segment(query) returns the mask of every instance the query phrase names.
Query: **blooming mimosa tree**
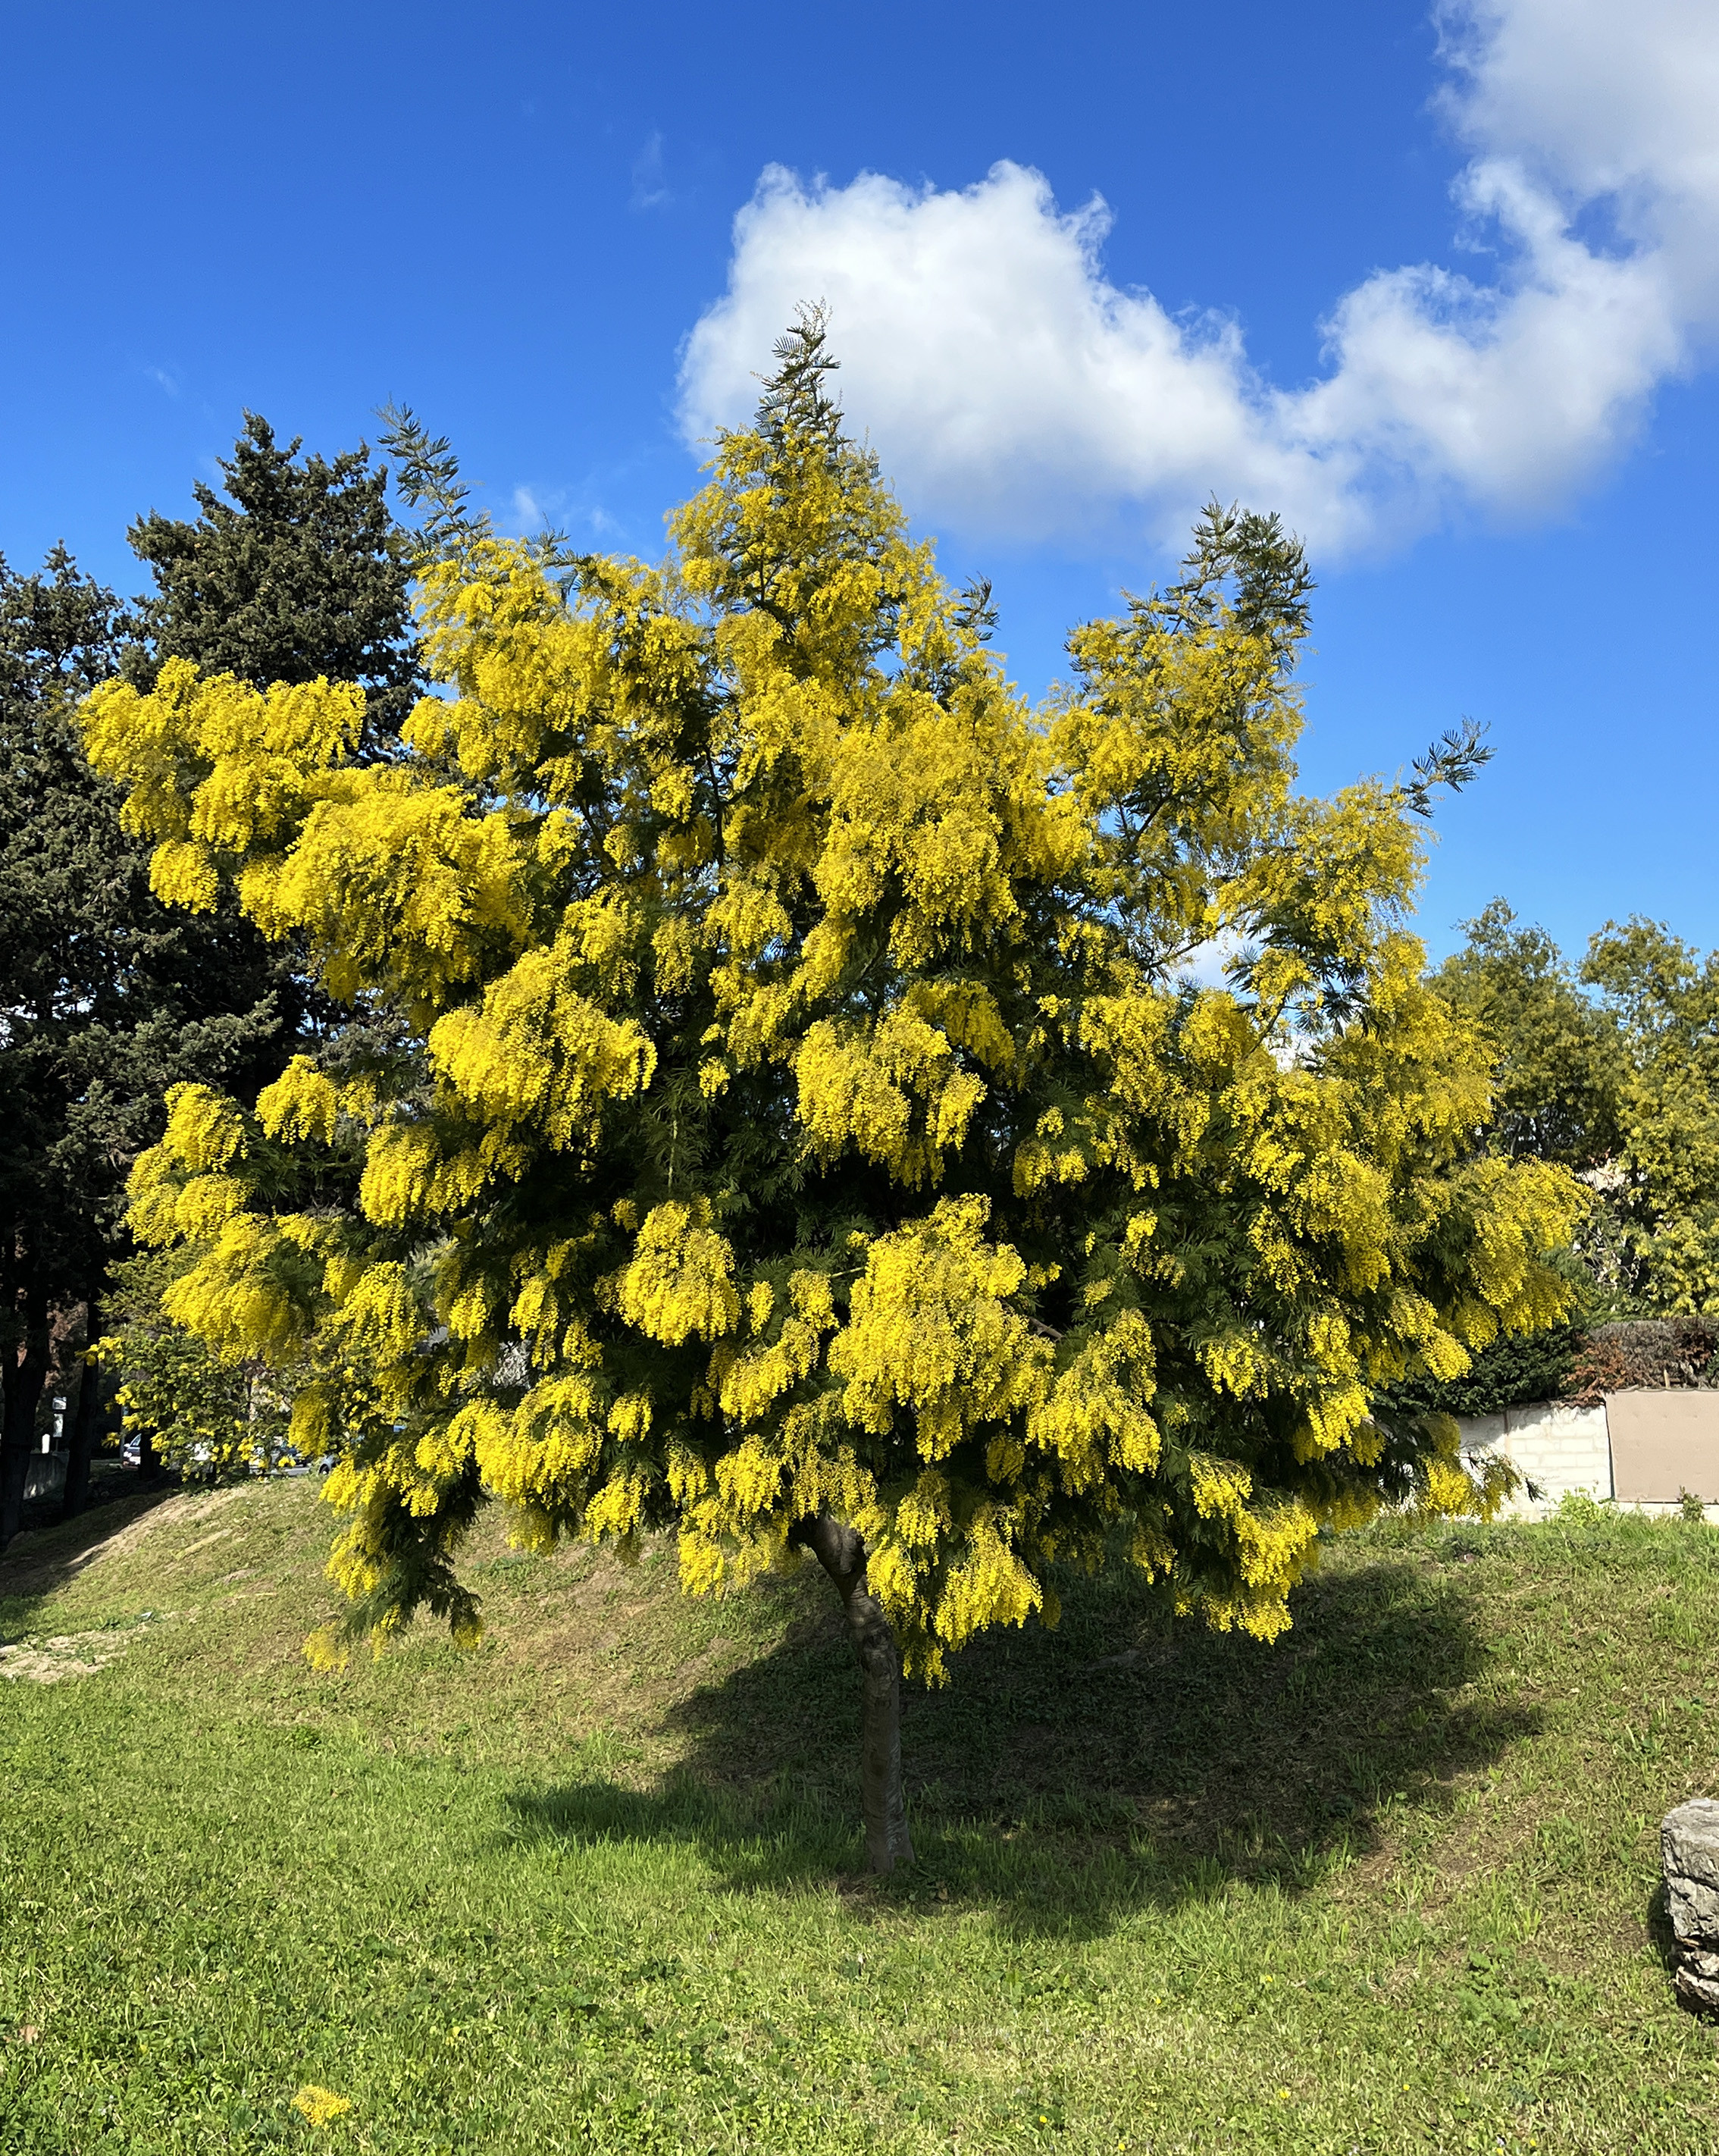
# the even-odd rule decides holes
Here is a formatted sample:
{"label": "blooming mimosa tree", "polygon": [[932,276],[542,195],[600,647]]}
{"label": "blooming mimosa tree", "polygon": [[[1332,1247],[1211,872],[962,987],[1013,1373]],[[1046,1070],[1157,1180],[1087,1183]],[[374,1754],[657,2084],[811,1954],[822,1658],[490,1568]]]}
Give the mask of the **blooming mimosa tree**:
{"label": "blooming mimosa tree", "polygon": [[[470,1638],[480,1613],[457,1571],[461,1541],[485,1501],[508,1505],[527,1544],[675,1532],[687,1590],[724,1591],[809,1550],[839,1590],[862,1666],[866,1845],[879,1871],[911,1859],[899,1765],[900,1671],[932,1677],[981,1629],[1056,1617],[1058,1573],[1117,1563],[1160,1582],[1178,1610],[1272,1639],[1323,1524],[1362,1521],[1383,1502],[1485,1507],[1444,1423],[1384,1426],[1370,1398],[1405,1373],[1459,1373],[1473,1347],[1560,1315],[1566,1290],[1547,1263],[1582,1204],[1560,1169],[1474,1157],[1489,1084],[1475,1037],[1423,981],[1422,947],[1406,930],[1429,785],[1466,775],[1472,742],[1441,751],[1408,783],[1364,783],[1326,802],[1295,793],[1293,669],[1311,588],[1300,550],[1270,519],[1208,512],[1181,584],[1072,635],[1073,685],[1032,711],[988,651],[984,593],[952,592],[829,398],[819,318],[784,338],[754,428],[721,438],[711,483],[676,516],[661,567],[502,540],[464,515],[445,464],[408,427],[408,486],[432,502],[419,600],[434,678],[392,761],[360,761],[361,690],[331,682],[258,690],[169,660],[152,695],[110,684],[85,706],[90,758],[124,787],[163,897],[197,910],[228,882],[265,933],[294,939],[363,1023],[245,1104],[187,1086],[132,1183],[136,1233],[183,1255],[170,1310],[218,1352],[291,1371],[296,1444],[336,1458],[325,1496],[346,1517],[330,1568],[378,1640],[427,1607]],[[1190,961],[1228,951],[1223,987],[1195,983]]]}

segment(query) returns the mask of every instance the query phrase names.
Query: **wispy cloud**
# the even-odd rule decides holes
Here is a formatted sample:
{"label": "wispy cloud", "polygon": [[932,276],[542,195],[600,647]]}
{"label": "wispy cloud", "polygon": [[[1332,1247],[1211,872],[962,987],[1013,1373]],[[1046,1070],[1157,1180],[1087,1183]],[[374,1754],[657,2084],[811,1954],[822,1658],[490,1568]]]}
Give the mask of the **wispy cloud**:
{"label": "wispy cloud", "polygon": [[536,531],[552,521],[530,487],[521,484],[513,490],[511,506],[515,522],[521,531]]}
{"label": "wispy cloud", "polygon": [[663,137],[659,130],[653,130],[633,162],[630,207],[639,212],[665,205],[674,198],[666,181]]}
{"label": "wispy cloud", "polygon": [[146,379],[151,381],[167,396],[177,398],[181,393],[181,383],[172,373],[159,367],[150,365],[145,367],[142,371]]}
{"label": "wispy cloud", "polygon": [[510,505],[512,528],[521,536],[531,536],[551,528],[586,532],[594,542],[605,542],[621,535],[622,525],[600,505],[565,487],[546,487],[521,482],[513,488]]}
{"label": "wispy cloud", "polygon": [[[1102,269],[1111,212],[1100,198],[1065,212],[1039,172],[1006,162],[965,190],[937,192],[869,173],[839,187],[771,167],[737,218],[727,292],[694,327],[684,356],[681,418],[690,438],[743,418],[757,393],[753,373],[798,302],[829,299],[847,408],[872,434],[915,509],[942,523],[1030,540],[1172,540],[1211,492],[1280,509],[1326,554],[1376,552],[1464,512],[1521,520],[1555,511],[1630,442],[1658,383],[1699,362],[1719,323],[1719,8],[1700,0],[1452,0],[1438,11],[1444,76],[1436,101],[1470,156],[1455,191],[1460,216],[1496,248],[1503,269],[1491,284],[1427,263],[1374,273],[1337,300],[1325,323],[1326,369],[1311,385],[1285,391],[1259,372],[1231,316],[1174,317],[1147,290],[1118,289]],[[1604,247],[1583,235],[1598,221],[1609,229]]]}

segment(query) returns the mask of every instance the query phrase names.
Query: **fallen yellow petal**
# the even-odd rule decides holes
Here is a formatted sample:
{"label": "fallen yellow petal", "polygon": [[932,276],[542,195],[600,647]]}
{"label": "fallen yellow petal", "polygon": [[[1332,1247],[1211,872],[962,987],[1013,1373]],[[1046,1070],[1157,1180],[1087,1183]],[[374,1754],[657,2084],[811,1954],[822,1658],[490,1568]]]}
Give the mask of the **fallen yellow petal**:
{"label": "fallen yellow petal", "polygon": [[291,2107],[300,2112],[310,2124],[324,2128],[353,2108],[350,2100],[324,2087],[308,2084],[301,2087],[290,2100]]}

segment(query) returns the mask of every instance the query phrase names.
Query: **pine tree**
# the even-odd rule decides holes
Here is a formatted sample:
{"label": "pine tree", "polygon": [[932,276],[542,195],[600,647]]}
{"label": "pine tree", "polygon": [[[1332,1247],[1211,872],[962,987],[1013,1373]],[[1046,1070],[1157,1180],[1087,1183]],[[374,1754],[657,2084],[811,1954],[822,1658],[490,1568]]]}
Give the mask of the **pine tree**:
{"label": "pine tree", "polygon": [[[198,482],[196,520],[174,520],[153,512],[133,524],[130,543],[152,572],[155,592],[137,603],[136,640],[121,661],[126,677],[146,686],[167,660],[189,660],[207,675],[228,674],[259,689],[326,680],[358,684],[365,692],[360,761],[393,756],[400,726],[423,684],[408,592],[411,537],[396,521],[387,502],[387,471],[370,469],[368,449],[303,456],[298,438],[281,447],[267,418],[249,411],[230,457],[222,460],[223,492]],[[171,1270],[146,1260],[128,1266],[113,1307],[119,1328],[105,1352],[121,1379],[121,1399],[146,1457],[218,1472],[273,1452],[272,1410],[256,1421],[257,1373],[223,1367],[164,1318],[157,1296]],[[321,993],[294,938],[265,941],[229,892],[200,921],[205,938],[226,945],[268,974],[280,1019],[272,1077],[290,1046],[313,1047],[326,1060],[357,1051],[370,1028]]]}
{"label": "pine tree", "polygon": [[0,1270],[5,1413],[0,1449],[0,1545],[16,1532],[27,1463],[49,1365],[49,1331],[56,1306],[98,1301],[111,1254],[123,1240],[126,1173],[163,1127],[163,1091],[175,1081],[219,1080],[248,1099],[285,1060],[267,1051],[279,1029],[266,946],[243,921],[225,937],[155,900],[148,888],[148,847],[121,829],[119,791],[90,769],[74,720],[75,700],[115,670],[128,626],[112,593],[82,575],[58,547],[37,575],[19,577],[0,561],[0,796],[8,806],[0,842]]}
{"label": "pine tree", "polygon": [[[53,1309],[69,1300],[99,1307],[113,1260],[126,1250],[123,1190],[130,1163],[161,1134],[167,1087],[198,1077],[251,1101],[296,1049],[326,1041],[336,1014],[290,943],[268,941],[232,897],[200,918],[164,908],[149,889],[149,848],[121,828],[119,792],[90,770],[70,711],[78,697],[116,670],[147,686],[170,658],[262,688],[326,679],[361,685],[364,699],[362,756],[387,757],[422,680],[408,598],[408,541],[386,504],[387,476],[362,448],[327,459],[279,445],[267,420],[247,413],[244,430],[223,466],[225,497],[199,482],[195,521],[146,516],[132,527],[132,547],[153,572],[154,589],[129,614],[57,548],[38,575],[23,578],[0,566],[0,774],[9,822],[0,840],[0,916],[6,931],[0,1011],[0,1324],[5,1327],[6,1437],[0,1450],[0,1542],[15,1532],[28,1449],[42,1396]],[[184,1342],[171,1363],[183,1387],[186,1430],[204,1430],[210,1400],[231,1389],[233,1377]],[[67,1478],[67,1507],[82,1502],[81,1456]],[[93,1434],[90,1417],[75,1417],[80,1442]],[[150,1317],[126,1306],[144,1338]]]}
{"label": "pine tree", "polygon": [[366,747],[381,752],[398,733],[423,684],[409,598],[408,541],[387,506],[386,468],[370,469],[368,449],[300,458],[298,437],[282,449],[268,420],[249,410],[231,457],[222,460],[223,493],[199,480],[193,490],[200,516],[179,521],[151,512],[132,525],[129,542],[152,572],[156,590],[137,607],[144,641],[126,671],[146,680],[166,658],[188,659],[207,674],[228,672],[259,687],[328,680],[360,685],[366,692]]}

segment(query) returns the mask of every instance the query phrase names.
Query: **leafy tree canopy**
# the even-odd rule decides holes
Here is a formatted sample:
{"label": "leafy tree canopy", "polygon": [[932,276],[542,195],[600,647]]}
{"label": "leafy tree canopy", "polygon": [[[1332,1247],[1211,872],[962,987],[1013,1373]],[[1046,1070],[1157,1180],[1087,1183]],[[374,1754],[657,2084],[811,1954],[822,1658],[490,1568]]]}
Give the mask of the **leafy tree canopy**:
{"label": "leafy tree canopy", "polygon": [[[1439,991],[1479,1026],[1497,1056],[1492,1111],[1481,1142],[1510,1158],[1539,1158],[1573,1167],[1593,1190],[1589,1213],[1577,1228],[1576,1247],[1594,1283],[1588,1316],[1719,1312],[1719,952],[1705,957],[1654,921],[1610,922],[1592,939],[1580,969],[1571,968],[1543,930],[1523,927],[1501,898],[1468,926],[1468,943],[1434,975]],[[1527,1369],[1546,1350],[1527,1348],[1497,1367]]]}
{"label": "leafy tree canopy", "polygon": [[1498,1051],[1489,1137],[1510,1158],[1537,1157],[1586,1171],[1613,1158],[1622,1143],[1620,1096],[1629,1069],[1624,1045],[1611,1014],[1588,994],[1544,930],[1521,925],[1501,897],[1466,926],[1467,947],[1445,960],[1434,978],[1441,992],[1477,1023]]}
{"label": "leafy tree canopy", "polygon": [[1646,1306],[1665,1314],[1719,1313],[1719,952],[1704,957],[1658,924],[1636,918],[1622,926],[1610,923],[1591,940],[1582,976],[1600,993],[1624,1043],[1628,1073],[1620,1091],[1621,1165],[1627,1177],[1624,1234]]}
{"label": "leafy tree canopy", "polygon": [[264,1473],[280,1465],[290,1400],[291,1373],[269,1369],[260,1356],[240,1361],[217,1357],[199,1337],[168,1321],[162,1307],[164,1293],[199,1252],[195,1244],[190,1249],[148,1250],[113,1265],[103,1312],[106,1330],[97,1348],[97,1359],[119,1373],[117,1397],[127,1431],[151,1444],[157,1457],[193,1479],[220,1480]]}
{"label": "leafy tree canopy", "polygon": [[[1580,1194],[1555,1165],[1470,1157],[1489,1091],[1474,1028],[1429,987],[1404,916],[1418,881],[1427,788],[1473,767],[1471,740],[1438,752],[1408,787],[1366,781],[1326,802],[1296,793],[1293,666],[1310,587],[1300,549],[1270,518],[1208,511],[1181,583],[1072,636],[1073,685],[1035,713],[988,652],[985,593],[951,591],[834,405],[818,317],[785,339],[755,427],[720,439],[711,482],[675,516],[665,563],[554,556],[450,512],[444,549],[420,571],[427,665],[447,693],[417,705],[393,764],[362,764],[362,691],[331,682],[254,690],[169,659],[152,692],[106,685],[85,706],[91,757],[126,790],[162,896],[196,909],[231,885],[267,933],[304,938],[329,988],[377,1020],[370,1050],[336,1069],[300,1057],[255,1106],[190,1086],[132,1183],[138,1234],[206,1246],[168,1295],[174,1314],[223,1353],[304,1360],[295,1422],[304,1450],[337,1454],[326,1494],[350,1515],[331,1568],[380,1635],[426,1604],[470,1637],[479,1610],[455,1568],[462,1534],[485,1496],[511,1504],[527,1542],[676,1528],[687,1589],[723,1589],[810,1548],[841,1589],[866,1676],[868,1840],[880,1868],[908,1853],[890,1718],[896,1645],[928,1676],[982,1627],[1055,1616],[1058,1567],[1129,1563],[1210,1624],[1274,1637],[1322,1522],[1358,1520],[1390,1498],[1462,1509],[1487,1502],[1460,1467],[1454,1424],[1369,1414],[1373,1390],[1413,1372],[1459,1374],[1475,1347],[1560,1317],[1568,1290],[1543,1254],[1566,1240]],[[1188,973],[1214,942],[1236,952],[1222,988]]]}

